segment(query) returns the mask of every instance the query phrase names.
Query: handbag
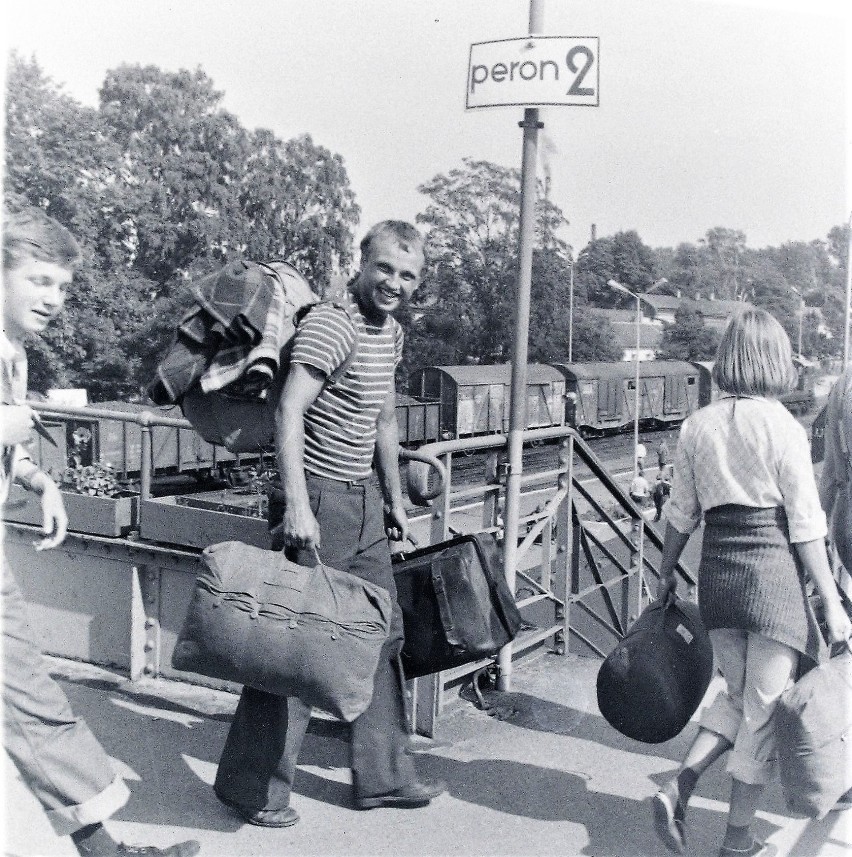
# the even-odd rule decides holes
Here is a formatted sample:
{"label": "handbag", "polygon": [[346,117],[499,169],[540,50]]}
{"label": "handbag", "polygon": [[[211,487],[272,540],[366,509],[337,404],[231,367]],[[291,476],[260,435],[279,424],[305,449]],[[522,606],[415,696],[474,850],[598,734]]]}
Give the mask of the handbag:
{"label": "handbag", "polygon": [[[822,818],[852,786],[852,656],[846,644],[836,644],[829,659],[809,670],[781,695],[776,709],[775,722],[780,779],[785,800],[790,810],[817,819]],[[852,616],[852,602],[838,585],[838,593],[848,615]],[[821,630],[825,633],[824,619],[819,598],[814,595]]]}
{"label": "handbag", "polygon": [[203,550],[204,571],[198,575],[189,609],[172,656],[174,668],[243,684],[279,696],[292,696],[350,723],[370,705],[379,655],[389,631],[392,608],[391,596],[386,589],[317,562],[314,568],[299,565],[287,559],[283,552],[267,550],[234,541],[215,544]]}
{"label": "handbag", "polygon": [[464,535],[402,555],[394,556],[393,567],[398,600],[403,616],[405,640],[401,655],[405,675],[408,679],[441,671],[496,654],[500,648],[514,639],[522,625],[521,616],[503,575],[500,552],[492,533]]}
{"label": "handbag", "polygon": [[598,672],[596,684],[598,706],[605,719],[622,735],[647,743],[659,743],[675,737],[686,725],[699,706],[709,685],[713,671],[713,654],[711,642],[696,605],[679,599],[667,605],[658,600],[646,607],[624,637],[604,660]]}
{"label": "handbag", "polygon": [[816,819],[822,818],[845,792],[852,788],[852,654],[846,651],[811,670],[782,694],[776,709],[775,722],[780,778],[786,803],[790,810]]}

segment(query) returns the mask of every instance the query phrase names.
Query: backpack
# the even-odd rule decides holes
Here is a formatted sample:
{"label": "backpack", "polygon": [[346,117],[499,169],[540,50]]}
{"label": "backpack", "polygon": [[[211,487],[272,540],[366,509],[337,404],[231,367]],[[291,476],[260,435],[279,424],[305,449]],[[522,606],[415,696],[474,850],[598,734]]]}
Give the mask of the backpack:
{"label": "backpack", "polygon": [[[283,328],[279,335],[280,350],[272,380],[259,388],[252,385],[248,372],[236,383],[214,390],[203,389],[200,379],[196,379],[180,400],[184,416],[203,439],[209,443],[223,446],[233,453],[260,452],[273,446],[275,430],[275,412],[286,379],[290,353],[299,324],[312,308],[321,303],[331,303],[351,315],[339,289],[326,299],[320,299],[311,289],[305,278],[287,262],[273,261],[268,263],[238,262],[227,266],[216,273],[218,278],[230,278],[226,285],[238,285],[234,278],[245,277],[274,276],[281,285],[284,293]],[[328,377],[326,383],[333,384],[348,370],[356,356],[357,343],[342,364]]]}

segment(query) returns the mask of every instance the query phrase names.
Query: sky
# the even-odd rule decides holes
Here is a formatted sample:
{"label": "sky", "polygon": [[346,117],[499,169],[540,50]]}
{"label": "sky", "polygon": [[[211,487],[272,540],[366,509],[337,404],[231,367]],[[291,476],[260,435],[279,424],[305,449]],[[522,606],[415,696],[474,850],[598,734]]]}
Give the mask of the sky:
{"label": "sky", "polygon": [[[752,248],[824,238],[832,227],[846,222],[852,212],[849,48],[852,27],[840,0],[543,0],[543,34],[599,37],[599,106],[542,107],[538,173],[551,175],[551,196],[570,222],[562,236],[579,251],[589,240],[593,224],[599,237],[634,228],[646,244],[657,247],[697,241],[715,226],[741,230]],[[521,168],[520,106],[465,110],[470,44],[525,36],[528,32],[530,0],[317,0],[33,0],[3,13],[5,49],[35,57],[46,74],[78,100],[94,106],[106,71],[123,63],[154,64],[165,70],[201,67],[224,94],[223,104],[248,128],[269,127],[283,140],[305,132],[343,158],[362,213],[356,239],[374,222],[389,217],[413,220],[427,205],[417,186],[462,165],[464,156]]]}

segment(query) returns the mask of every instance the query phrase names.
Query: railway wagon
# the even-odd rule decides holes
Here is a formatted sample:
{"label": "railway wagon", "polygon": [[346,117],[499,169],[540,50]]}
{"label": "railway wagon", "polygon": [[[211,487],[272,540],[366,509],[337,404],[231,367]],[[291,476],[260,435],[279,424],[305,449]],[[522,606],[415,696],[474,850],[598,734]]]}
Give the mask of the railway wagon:
{"label": "railway wagon", "polygon": [[411,396],[396,393],[396,414],[400,443],[415,446],[420,444],[439,440],[441,436],[440,411],[440,403],[436,401],[421,401]]}
{"label": "railway wagon", "polygon": [[[446,366],[427,367],[421,372],[420,399],[440,402],[441,431],[443,439],[454,439],[492,433],[505,433],[509,430],[511,371],[511,364]],[[555,367],[539,364],[529,364],[527,372],[527,429],[565,425],[565,378]]]}
{"label": "railway wagon", "polygon": [[[818,365],[808,360],[794,356],[793,362],[798,372],[796,386],[792,391],[779,397],[780,401],[794,414],[803,414],[809,412],[815,404],[815,385],[818,373]],[[718,389],[712,379],[713,361],[694,361],[693,365],[700,371],[700,391],[699,395],[700,407],[718,398]]]}
{"label": "railway wagon", "polygon": [[[44,421],[57,443],[56,449],[41,443],[36,453],[41,466],[49,472],[60,472],[75,449],[83,465],[95,462],[110,463],[121,478],[138,478],[141,458],[141,429],[139,425],[101,417],[65,416],[45,416]],[[190,472],[195,473],[211,472],[236,460],[236,456],[224,448],[207,443],[194,430],[160,426],[152,426],[152,462],[154,474],[161,475]],[[182,418],[182,413],[178,405],[165,408],[115,401],[97,403],[96,408],[121,413],[140,413],[145,410],[171,418]],[[88,441],[75,446],[74,435],[78,429],[88,430]]]}
{"label": "railway wagon", "polygon": [[[565,376],[568,401],[568,421],[583,434],[596,434],[616,432],[624,429],[634,422],[636,402],[636,364],[630,360],[612,363],[602,362],[552,364]],[[647,428],[678,423],[699,407],[699,371],[693,364],[683,361],[642,361],[639,365],[639,421]]]}

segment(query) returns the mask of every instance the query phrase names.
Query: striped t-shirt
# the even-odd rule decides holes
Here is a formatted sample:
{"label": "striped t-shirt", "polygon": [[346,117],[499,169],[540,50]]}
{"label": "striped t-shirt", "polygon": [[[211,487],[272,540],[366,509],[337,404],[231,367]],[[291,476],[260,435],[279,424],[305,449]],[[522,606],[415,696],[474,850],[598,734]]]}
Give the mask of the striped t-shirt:
{"label": "striped t-shirt", "polygon": [[382,325],[371,323],[363,315],[349,293],[345,296],[348,312],[332,303],[323,303],[311,310],[299,325],[290,360],[317,368],[327,376],[343,364],[358,339],[355,359],[337,383],[325,385],[305,414],[305,469],[312,474],[341,481],[361,479],[371,474],[377,428],[377,419],[383,403],[394,382],[394,371],[402,356],[403,332],[396,320],[388,316]]}

